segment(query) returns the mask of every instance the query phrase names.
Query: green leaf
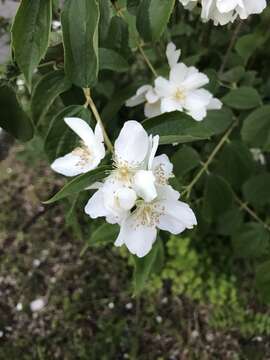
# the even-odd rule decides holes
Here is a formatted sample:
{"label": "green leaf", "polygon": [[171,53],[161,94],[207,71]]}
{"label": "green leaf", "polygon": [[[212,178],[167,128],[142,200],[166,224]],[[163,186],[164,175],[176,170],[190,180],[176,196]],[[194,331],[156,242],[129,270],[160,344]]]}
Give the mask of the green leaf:
{"label": "green leaf", "polygon": [[111,20],[110,26],[106,43],[106,48],[114,49],[117,53],[127,58],[131,55],[131,51],[129,47],[129,31],[128,24],[125,22],[126,21],[118,16],[114,16]]}
{"label": "green leaf", "polygon": [[270,152],[270,106],[268,105],[260,108],[251,113],[244,121],[243,126],[241,131],[242,139],[249,145],[253,147],[262,149]]}
{"label": "green leaf", "polygon": [[71,87],[71,83],[67,79],[64,74],[63,70],[56,70],[58,71],[53,71],[43,76],[37,84],[34,89],[32,98],[31,103],[31,107],[32,117],[34,124],[38,125],[38,123],[42,121],[44,117],[55,100],[60,94],[66,91]]}
{"label": "green leaf", "polygon": [[125,59],[115,51],[110,49],[102,48],[99,49],[100,63],[100,67],[99,65],[100,70],[110,70],[118,72],[124,72],[128,71],[129,67],[129,65]]}
{"label": "green leaf", "polygon": [[99,26],[99,42],[101,46],[103,46],[107,38],[110,25],[110,23],[112,15],[112,5],[110,0],[99,0],[100,17]]}
{"label": "green leaf", "polygon": [[226,95],[222,98],[222,102],[226,105],[234,109],[241,110],[247,110],[252,109],[261,105],[262,104],[260,96],[257,91],[257,90],[251,87],[240,87],[240,88],[232,90]]}
{"label": "green leaf", "polygon": [[136,25],[139,33],[145,41],[157,41],[161,36],[165,30],[168,23],[175,4],[175,0],[142,0],[142,1],[138,8],[137,13],[137,21]]}
{"label": "green leaf", "polygon": [[119,232],[119,225],[115,224],[104,223],[100,226],[92,233],[90,238],[88,242],[89,246],[103,246],[114,242]]}
{"label": "green leaf", "polygon": [[208,175],[206,181],[204,193],[203,206],[203,210],[205,217],[210,220],[214,220],[227,211],[231,208],[233,201],[233,194],[231,188],[227,182],[222,178],[216,175]]}
{"label": "green leaf", "polygon": [[135,292],[134,290],[135,295],[137,295],[141,293],[144,288],[147,281],[152,272],[154,271],[163,255],[163,245],[161,239],[158,237],[152,249],[149,254],[142,258],[139,258],[134,256],[135,265],[134,272],[134,282]]}
{"label": "green leaf", "polygon": [[138,6],[139,6],[140,2],[140,0],[127,0],[127,9],[132,15],[136,15]]}
{"label": "green leaf", "polygon": [[263,225],[258,223],[250,223],[243,225],[234,235],[232,239],[233,248],[236,256],[242,258],[253,258],[258,257],[264,255],[267,251],[269,245],[270,235],[269,230],[265,229]]}
{"label": "green leaf", "polygon": [[14,51],[14,55],[19,67],[24,75],[27,83],[30,87],[33,73],[40,61],[44,56],[48,47],[49,41],[49,36],[51,27],[52,11],[52,4],[51,0],[36,0],[32,1],[26,0],[21,0],[19,8],[15,17],[11,32],[12,34],[12,46]]}
{"label": "green leaf", "polygon": [[256,286],[259,291],[261,296],[265,302],[269,303],[270,301],[270,261],[268,260],[257,266],[256,271],[256,275],[255,280]]}
{"label": "green leaf", "polygon": [[264,36],[263,38],[260,34],[252,33],[253,34],[248,34],[243,36],[238,39],[235,48],[237,52],[243,59],[246,65],[250,57],[256,50],[256,49],[260,47],[264,41]]}
{"label": "green leaf", "polygon": [[51,162],[57,158],[66,154],[73,150],[76,145],[78,141],[78,136],[65,124],[64,119],[66,117],[78,117],[86,121],[92,126],[91,119],[91,115],[90,111],[83,106],[79,105],[72,105],[65,108],[58,113],[52,120],[48,131],[45,140],[44,145],[45,151],[50,161]]}
{"label": "green leaf", "polygon": [[217,232],[222,235],[227,236],[232,235],[240,229],[243,224],[244,219],[243,212],[240,212],[238,207],[229,210],[222,214],[218,220],[218,225]]}
{"label": "green leaf", "polygon": [[225,178],[232,186],[238,190],[247,179],[251,176],[255,169],[255,165],[251,154],[248,148],[242,142],[238,141],[231,141],[230,143],[225,145],[222,150],[218,158],[217,166],[216,171],[219,175]]}
{"label": "green leaf", "polygon": [[0,126],[5,130],[10,133],[16,138],[23,141],[29,141],[33,136],[33,127],[31,121],[27,115],[23,110],[20,105],[15,92],[8,84],[0,83],[0,107],[1,111],[0,122]]}
{"label": "green leaf", "polygon": [[247,202],[251,203],[253,205],[258,206],[262,206],[266,205],[270,203],[270,173],[265,173],[252,177],[244,184],[243,189],[244,196]]}
{"label": "green leaf", "polygon": [[108,171],[112,170],[110,166],[102,166],[98,168],[81,175],[74,178],[69,182],[58,192],[50,199],[44,202],[44,204],[50,204],[60,200],[61,199],[84,190],[95,182],[100,181],[106,177],[108,172]]}
{"label": "green leaf", "polygon": [[159,116],[147,119],[143,122],[145,129],[150,133],[154,135],[160,135],[160,144],[185,143],[195,141],[208,139],[212,136],[221,134],[230,126],[233,120],[232,114],[229,110],[224,109],[220,110],[212,110],[208,112],[207,116],[203,121],[199,122],[196,121],[186,114],[182,112],[178,112],[166,113]]}
{"label": "green leaf", "polygon": [[61,20],[63,29],[63,38],[65,53],[65,71],[68,78],[75,84],[80,87],[86,88],[91,87],[95,84],[97,80],[99,67],[98,50],[98,27],[100,15],[99,10],[99,5],[97,0],[66,0],[64,4]]}
{"label": "green leaf", "polygon": [[198,153],[192,148],[188,146],[184,146],[180,149],[174,154],[172,158],[172,162],[174,166],[173,172],[176,177],[181,177],[188,173],[190,171],[197,167],[200,163],[200,158]]}

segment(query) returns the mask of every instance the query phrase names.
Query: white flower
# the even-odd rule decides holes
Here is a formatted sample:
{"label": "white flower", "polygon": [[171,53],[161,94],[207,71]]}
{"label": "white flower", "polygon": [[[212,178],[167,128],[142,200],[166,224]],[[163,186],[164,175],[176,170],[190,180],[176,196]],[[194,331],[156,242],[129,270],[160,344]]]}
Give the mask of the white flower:
{"label": "white flower", "polygon": [[97,124],[94,132],[88,124],[83,120],[79,118],[65,118],[64,120],[69,127],[80,137],[82,141],[80,146],[76,148],[70,153],[64,156],[57,159],[52,163],[51,168],[55,171],[66,176],[75,176],[80,174],[85,173],[96,168],[105,155],[105,148],[103,142],[103,136],[102,131],[99,125]]}
{"label": "white flower", "polygon": [[[249,15],[254,14],[259,14],[265,9],[267,5],[266,0],[201,0],[202,11],[201,16],[204,21],[213,20],[215,25],[224,25],[234,21],[238,16],[242,19],[247,19]],[[194,0],[179,0],[183,5],[190,8],[190,5],[194,3]]]}
{"label": "white flower", "polygon": [[149,253],[157,237],[157,229],[168,231],[174,234],[178,234],[184,231],[186,228],[191,229],[197,222],[194,214],[190,207],[185,203],[178,200],[180,195],[175,191],[170,191],[172,190],[168,185],[158,186],[158,196],[152,202],[148,203],[142,200],[137,202],[136,209],[125,218],[120,226],[120,232],[115,242],[116,247],[125,244],[131,253],[139,257],[144,257]]}
{"label": "white flower", "polygon": [[137,196],[141,196],[147,200],[152,200],[156,195],[156,191],[154,185],[154,177],[149,169],[149,160],[154,158],[158,146],[159,136],[150,137],[139,122],[133,121],[127,121],[124,125],[118,137],[115,142],[114,161],[114,168],[110,174],[105,180],[103,184],[100,184],[98,190],[90,199],[85,208],[85,212],[92,218],[95,218],[104,216],[109,223],[119,223],[126,215],[127,211],[133,208],[137,199]]}
{"label": "white flower", "polygon": [[[210,81],[205,74],[201,73],[194,67],[188,67],[183,63],[178,63],[181,53],[179,49],[178,51],[173,43],[169,43],[167,47],[166,54],[170,68],[169,80],[162,77],[155,78],[154,87],[147,85],[138,89],[137,94],[126,102],[126,106],[135,106],[145,101],[146,101],[145,109],[145,115],[148,117],[156,116],[163,113],[175,111],[184,111],[196,120],[199,121],[203,120],[207,114],[207,110],[220,109],[223,104],[208,91],[202,88],[205,85]],[[156,111],[146,111],[150,107],[155,106]]]}
{"label": "white flower", "polygon": [[195,7],[198,1],[199,0],[179,0],[186,9],[191,10]]}
{"label": "white flower", "polygon": [[45,306],[46,305],[44,299],[42,298],[40,298],[35,300],[30,303],[30,308],[32,312],[37,312],[43,309]]}
{"label": "white flower", "polygon": [[85,207],[85,211],[91,218],[106,217],[107,222],[120,224],[120,233],[115,243],[116,247],[125,244],[131,253],[141,257],[147,255],[156,239],[158,229],[169,231],[174,234],[179,234],[187,228],[191,228],[197,224],[195,215],[188,205],[179,200],[180,194],[171,187],[168,182],[173,175],[173,165],[165,154],[155,156],[158,145],[158,137],[148,136],[141,124],[135,121],[126,122],[115,143],[115,168],[104,182],[90,199]]}

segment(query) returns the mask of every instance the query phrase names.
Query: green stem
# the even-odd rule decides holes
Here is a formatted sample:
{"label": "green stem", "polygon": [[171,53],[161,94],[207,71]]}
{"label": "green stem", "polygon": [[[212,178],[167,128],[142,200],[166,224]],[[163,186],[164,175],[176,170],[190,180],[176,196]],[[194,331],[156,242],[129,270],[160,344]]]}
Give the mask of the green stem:
{"label": "green stem", "polygon": [[87,89],[84,89],[85,99],[86,97],[86,102],[84,106],[87,108],[89,106],[96,120],[96,121],[100,126],[102,130],[104,138],[105,144],[106,142],[107,147],[112,154],[113,152],[113,146],[108,136],[102,121],[98,111],[93,100],[91,96],[91,93],[89,88],[85,88]]}
{"label": "green stem", "polygon": [[226,141],[227,141],[230,135],[237,123],[233,123],[232,125],[227,132],[226,132],[212,152],[207,160],[191,182],[185,189],[182,194],[182,196],[186,196],[189,197],[192,190],[194,186],[205,172],[207,171],[210,164],[211,164],[215,157],[221,149]]}

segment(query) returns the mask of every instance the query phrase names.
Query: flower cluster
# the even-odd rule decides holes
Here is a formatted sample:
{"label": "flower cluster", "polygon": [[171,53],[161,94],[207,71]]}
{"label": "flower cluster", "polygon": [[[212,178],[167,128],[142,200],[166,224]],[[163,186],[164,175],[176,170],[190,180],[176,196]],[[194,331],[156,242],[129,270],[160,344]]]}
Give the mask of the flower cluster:
{"label": "flower cluster", "polygon": [[197,121],[203,120],[207,114],[207,110],[216,109],[220,109],[223,105],[218,99],[214,98],[210,92],[203,88],[209,81],[208,77],[193,66],[189,67],[179,61],[181,51],[176,49],[176,47],[173,43],[169,43],[167,47],[166,54],[170,68],[169,79],[160,76],[155,79],[154,86],[148,85],[144,85],[138,89],[136,95],[126,101],[126,106],[131,107],[145,102],[144,112],[146,117],[152,117],[157,116],[163,113],[175,111],[184,111]]}
{"label": "flower cluster", "polygon": [[247,19],[249,15],[254,14],[259,14],[265,9],[267,5],[266,0],[179,0],[186,8],[191,9],[198,3],[201,3],[202,10],[201,15],[203,21],[213,20],[215,25],[224,25],[234,21],[238,16],[242,19]]}
{"label": "flower cluster", "polygon": [[[197,224],[195,215],[187,204],[179,200],[180,194],[169,185],[169,180],[173,175],[173,166],[165,154],[156,156],[160,136],[149,136],[139,122],[133,121],[126,121],[118,137],[115,142],[113,158],[113,169],[103,181],[94,185],[97,190],[87,203],[84,211],[92,218],[105,217],[108,223],[120,225],[120,232],[115,242],[116,246],[126,245],[130,252],[140,257],[147,255],[151,249],[157,237],[157,229],[165,230],[175,234],[183,232],[186,228],[190,229]],[[97,126],[95,134],[88,125],[82,119],[70,118],[64,120],[83,140],[82,146],[63,157],[56,160],[52,165],[53,169],[65,175],[72,175],[86,172],[96,166],[105,155],[102,134]]]}

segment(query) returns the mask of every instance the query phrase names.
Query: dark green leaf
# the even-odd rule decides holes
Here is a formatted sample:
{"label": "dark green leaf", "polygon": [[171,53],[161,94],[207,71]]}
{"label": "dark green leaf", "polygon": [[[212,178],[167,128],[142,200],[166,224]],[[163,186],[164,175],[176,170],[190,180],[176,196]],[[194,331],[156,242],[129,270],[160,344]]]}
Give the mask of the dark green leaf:
{"label": "dark green leaf", "polygon": [[261,105],[262,104],[261,99],[256,89],[249,87],[240,87],[240,88],[233,90],[232,90],[226,95],[222,98],[222,102],[228,106],[234,109],[243,110],[247,110],[252,109]]}
{"label": "dark green leaf", "polygon": [[140,0],[127,0],[127,8],[130,13],[134,15],[136,15],[138,6],[139,6],[140,2]]}
{"label": "dark green leaf", "polygon": [[256,110],[249,115],[245,120],[241,132],[242,138],[247,144],[256,148],[264,149],[265,150],[270,151],[270,106],[268,105]]}
{"label": "dark green leaf", "polygon": [[175,0],[142,0],[142,1],[138,8],[137,13],[137,21],[136,25],[139,33],[145,41],[158,40],[166,29],[167,24],[169,20],[175,4]]}
{"label": "dark green leaf", "polygon": [[216,168],[216,172],[227,180],[231,185],[237,189],[239,189],[242,185],[251,175],[254,171],[255,168],[253,159],[251,154],[248,148],[242,142],[238,141],[231,141],[230,143],[225,145],[220,154]]}
{"label": "dark green leaf", "polygon": [[233,194],[231,189],[228,183],[222,178],[216,175],[208,175],[206,181],[204,193],[203,208],[205,218],[210,220],[214,220],[227,211],[231,208],[233,201]]}
{"label": "dark green leaf", "polygon": [[166,113],[159,116],[147,119],[143,122],[145,129],[150,133],[154,135],[160,135],[160,143],[162,144],[183,143],[208,139],[213,135],[217,135],[225,131],[231,124],[233,119],[230,111],[225,109],[221,110],[215,110],[209,111],[206,118],[200,122],[195,121],[189,116],[181,112]]}
{"label": "dark green leaf", "polygon": [[260,47],[263,42],[264,38],[260,35],[255,33],[251,33],[243,36],[239,38],[237,42],[235,47],[237,52],[243,59],[245,64],[247,63],[251,55],[255,52],[258,47]]}
{"label": "dark green leaf", "polygon": [[50,199],[44,202],[44,204],[50,204],[60,200],[61,199],[84,190],[95,182],[100,181],[106,177],[108,172],[111,168],[110,166],[102,166],[98,168],[81,175],[74,178],[69,182],[57,193]]}
{"label": "dark green leaf", "polygon": [[140,258],[134,257],[135,265],[134,273],[134,277],[135,295],[137,295],[141,293],[144,288],[147,281],[152,272],[155,270],[156,266],[163,254],[163,245],[161,239],[158,238],[152,249],[149,254],[142,258]]}
{"label": "dark green leaf", "polygon": [[222,214],[218,220],[218,232],[219,234],[227,236],[232,235],[240,229],[243,224],[244,219],[243,212],[239,211],[239,207],[235,207],[234,209],[227,211],[223,214]]}
{"label": "dark green leaf", "polygon": [[21,2],[13,23],[12,30],[12,46],[14,50],[15,59],[24,75],[27,83],[30,87],[33,73],[40,61],[44,56],[48,47],[52,13],[52,4],[51,0],[21,0]]}
{"label": "dark green leaf", "polygon": [[65,72],[69,79],[75,84],[80,87],[87,88],[93,86],[97,80],[99,67],[98,52],[98,26],[100,17],[98,0],[66,0],[64,6],[61,19],[63,30],[63,37],[65,53]]}
{"label": "dark green leaf", "polygon": [[100,17],[99,26],[99,41],[101,46],[103,46],[107,38],[110,25],[110,23],[112,15],[112,5],[110,0],[99,0]]}
{"label": "dark green leaf", "polygon": [[252,177],[244,184],[243,189],[244,196],[247,202],[251,203],[252,205],[259,206],[263,206],[270,203],[270,173],[265,173]]}
{"label": "dark green leaf", "polygon": [[129,67],[129,65],[125,59],[115,51],[110,49],[102,48],[99,49],[100,65],[100,70],[110,70],[118,72],[124,72],[128,71]]}
{"label": "dark green leaf", "polygon": [[111,21],[111,22],[106,43],[106,48],[114,49],[116,51],[121,55],[127,58],[131,55],[131,51],[129,47],[129,31],[127,23],[123,19],[118,16],[114,16]]}
{"label": "dark green leaf", "polygon": [[45,146],[44,144],[45,151],[48,157],[51,162],[57,158],[64,155],[73,150],[78,140],[78,136],[65,124],[64,119],[66,117],[78,117],[86,121],[91,125],[91,115],[90,111],[83,106],[77,105],[72,105],[65,108],[58,113],[52,120],[48,131],[45,140]]}
{"label": "dark green leaf", "polygon": [[33,121],[36,125],[43,120],[44,117],[55,100],[60,94],[66,91],[71,87],[71,83],[66,78],[63,71],[57,70],[58,71],[53,71],[49,73],[42,77],[35,87],[33,93],[31,104],[31,108],[32,116]]}
{"label": "dark green leaf", "polygon": [[0,107],[1,111],[0,122],[0,126],[5,130],[10,133],[16,138],[23,141],[29,141],[33,136],[33,127],[31,121],[21,107],[14,91],[11,87],[6,84],[0,84]]}
{"label": "dark green leaf", "polygon": [[195,168],[200,164],[200,158],[198,153],[192,148],[188,146],[184,146],[180,149],[173,155],[172,160],[174,166],[174,170],[173,171],[176,177],[180,177],[183,176],[190,171]]}
{"label": "dark green leaf", "polygon": [[236,256],[242,258],[251,258],[258,257],[265,254],[269,245],[270,235],[269,231],[262,225],[258,223],[250,223],[243,225],[234,235],[232,239],[234,250]]}

